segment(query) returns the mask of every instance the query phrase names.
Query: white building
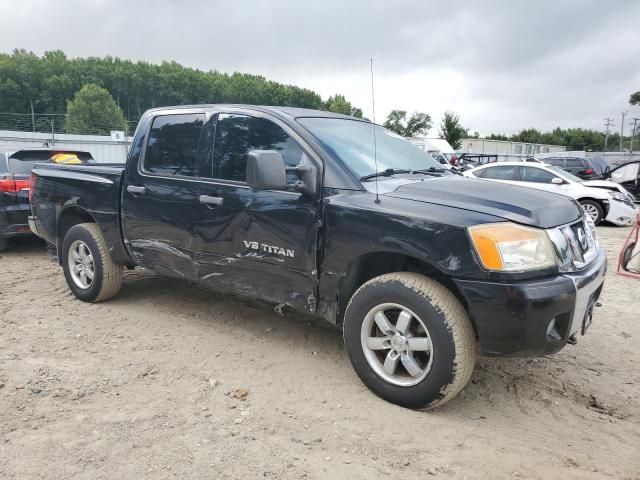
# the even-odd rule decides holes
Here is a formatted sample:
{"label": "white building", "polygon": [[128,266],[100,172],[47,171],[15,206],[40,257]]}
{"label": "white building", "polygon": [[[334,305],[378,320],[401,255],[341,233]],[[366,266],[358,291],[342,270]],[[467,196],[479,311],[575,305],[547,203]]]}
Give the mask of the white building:
{"label": "white building", "polygon": [[14,148],[35,148],[45,146],[84,151],[90,152],[93,158],[99,163],[125,163],[127,156],[128,148],[131,143],[131,137],[125,140],[123,136],[116,139],[109,136],[89,135],[39,133],[29,132],[0,130],[0,146]]}
{"label": "white building", "polygon": [[495,140],[480,138],[464,138],[459,153],[473,153],[496,154],[505,160],[509,157],[514,157],[544,153],[562,152],[566,151],[566,147],[558,145],[539,144],[510,141]]}

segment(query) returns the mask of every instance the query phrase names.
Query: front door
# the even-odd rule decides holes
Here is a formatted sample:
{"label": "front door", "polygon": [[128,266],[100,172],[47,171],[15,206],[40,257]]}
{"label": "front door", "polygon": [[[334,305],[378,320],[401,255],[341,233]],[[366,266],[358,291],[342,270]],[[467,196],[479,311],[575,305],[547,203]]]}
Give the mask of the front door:
{"label": "front door", "polygon": [[553,179],[558,177],[548,170],[530,165],[528,166],[520,166],[520,182],[524,182],[526,186],[559,194],[566,195],[567,191],[567,186],[562,179],[563,183],[559,184],[553,183]]}
{"label": "front door", "polygon": [[246,165],[248,152],[255,149],[280,151],[287,165],[298,165],[304,152],[301,139],[283,123],[257,113],[220,112],[217,117],[213,153],[213,180],[202,184],[200,195],[218,200],[210,206],[196,229],[196,257],[199,267],[201,280],[212,285],[302,309],[313,311],[315,307],[317,235],[320,199],[306,197],[294,190],[276,191],[253,190],[246,183]]}
{"label": "front door", "polygon": [[146,146],[138,165],[131,165],[127,170],[123,195],[123,226],[128,247],[138,265],[165,275],[196,280],[198,276],[197,268],[193,260],[194,242],[194,229],[208,208],[199,201],[200,175],[204,168],[207,148],[204,132],[205,115],[201,113],[179,113],[157,116],[152,121]]}
{"label": "front door", "polygon": [[633,162],[621,166],[615,169],[610,172],[610,179],[615,182],[621,185],[635,196],[640,201],[640,187],[639,183],[640,177],[640,170],[639,172],[640,162]]}

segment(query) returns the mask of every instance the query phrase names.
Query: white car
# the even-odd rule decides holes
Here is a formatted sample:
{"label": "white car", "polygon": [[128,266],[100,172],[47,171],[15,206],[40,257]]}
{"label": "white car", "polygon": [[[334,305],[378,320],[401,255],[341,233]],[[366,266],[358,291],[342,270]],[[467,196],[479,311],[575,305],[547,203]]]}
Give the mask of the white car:
{"label": "white car", "polygon": [[578,201],[596,225],[604,220],[619,226],[627,226],[632,224],[636,218],[637,212],[633,196],[622,186],[613,182],[597,180],[585,181],[559,168],[541,163],[501,162],[484,165],[464,172],[464,176],[517,185],[543,190],[568,196]]}

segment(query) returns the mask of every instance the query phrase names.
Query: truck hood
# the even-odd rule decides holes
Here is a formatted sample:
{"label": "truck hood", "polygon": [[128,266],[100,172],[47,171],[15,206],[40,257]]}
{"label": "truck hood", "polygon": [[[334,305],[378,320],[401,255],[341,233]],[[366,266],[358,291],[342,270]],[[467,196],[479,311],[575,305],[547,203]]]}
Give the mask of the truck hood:
{"label": "truck hood", "polygon": [[484,213],[522,224],[543,228],[550,228],[577,220],[582,214],[579,206],[574,200],[561,195],[524,187],[456,176],[445,176],[400,185],[394,190],[383,194],[386,196],[447,206]]}

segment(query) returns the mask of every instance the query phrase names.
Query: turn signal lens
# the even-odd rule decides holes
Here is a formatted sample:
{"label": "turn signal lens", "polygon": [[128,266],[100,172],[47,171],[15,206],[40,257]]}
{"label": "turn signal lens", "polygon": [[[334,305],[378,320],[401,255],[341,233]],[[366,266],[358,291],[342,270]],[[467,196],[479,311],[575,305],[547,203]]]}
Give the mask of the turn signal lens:
{"label": "turn signal lens", "polygon": [[548,268],[556,265],[556,257],[553,246],[545,230],[528,227],[505,222],[505,223],[488,224],[469,227],[470,236],[477,254],[485,269],[497,271],[527,271]]}

